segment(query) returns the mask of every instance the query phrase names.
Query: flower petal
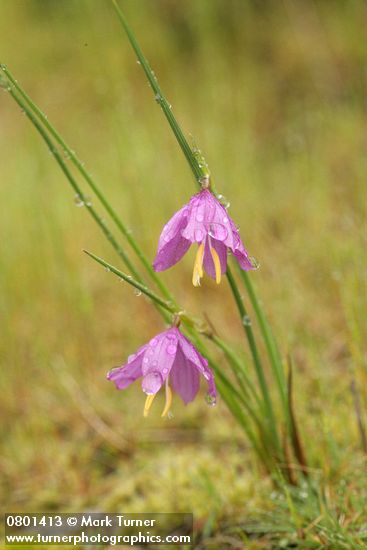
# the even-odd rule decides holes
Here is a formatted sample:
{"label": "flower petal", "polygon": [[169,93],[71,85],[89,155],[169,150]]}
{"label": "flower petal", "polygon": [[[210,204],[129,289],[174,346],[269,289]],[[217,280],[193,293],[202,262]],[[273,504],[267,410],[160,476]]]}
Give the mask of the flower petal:
{"label": "flower petal", "polygon": [[211,278],[215,279],[216,275],[215,268],[211,252],[210,251],[210,245],[215,249],[218,255],[220,262],[221,272],[223,275],[226,271],[227,265],[227,247],[221,242],[214,239],[210,239],[208,238],[205,246],[204,257],[204,267],[205,271]]}
{"label": "flower petal", "polygon": [[142,364],[143,356],[145,352],[147,346],[143,345],[138,351],[135,355],[130,356],[128,363],[120,367],[115,368],[108,372],[107,379],[113,381],[115,384],[116,388],[121,390],[126,388],[137,379],[142,376]]}
{"label": "flower petal", "polygon": [[184,207],[177,212],[175,214],[164,227],[159,240],[157,253],[153,265],[155,271],[162,271],[176,264],[187,251],[191,243],[186,239],[181,234],[187,223],[188,208],[186,204]]}
{"label": "flower petal", "polygon": [[142,373],[143,377],[142,385],[143,391],[149,394],[157,392],[165,381],[171,370],[177,351],[178,339],[176,327],[167,330],[152,339],[147,346],[142,361]]}
{"label": "flower petal", "polygon": [[170,379],[173,390],[180,395],[185,404],[187,404],[195,398],[199,390],[200,384],[200,376],[198,370],[191,361],[188,361],[185,357],[181,349],[177,351],[176,357],[170,375]]}
{"label": "flower petal", "polygon": [[239,244],[237,247],[233,252],[233,253],[237,260],[241,268],[246,271],[254,269],[254,267],[242,242],[241,240]]}
{"label": "flower petal", "polygon": [[199,370],[199,371],[203,371],[204,369],[203,365],[208,365],[207,361],[199,352],[194,346],[182,333],[178,331],[179,337],[179,346],[186,359],[192,362]]}
{"label": "flower petal", "polygon": [[208,363],[205,359],[206,364],[203,364],[203,375],[207,382],[208,386],[208,394],[212,399],[214,405],[217,396],[217,392],[214,377],[212,370],[208,367]]}

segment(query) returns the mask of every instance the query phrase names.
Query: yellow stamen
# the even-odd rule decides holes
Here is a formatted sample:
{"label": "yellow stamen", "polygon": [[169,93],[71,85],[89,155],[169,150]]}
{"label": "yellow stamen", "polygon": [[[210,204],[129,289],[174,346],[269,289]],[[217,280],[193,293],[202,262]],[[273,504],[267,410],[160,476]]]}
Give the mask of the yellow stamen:
{"label": "yellow stamen", "polygon": [[167,416],[166,415],[170,409],[172,402],[172,392],[168,384],[168,377],[166,380],[166,385],[165,389],[166,393],[166,400],[164,409],[161,415],[161,417]]}
{"label": "yellow stamen", "polygon": [[144,411],[143,413],[144,417],[147,417],[152,404],[156,394],[149,394],[146,399],[144,407]]}
{"label": "yellow stamen", "polygon": [[192,282],[195,287],[200,286],[200,280],[203,276],[203,267],[204,247],[204,243],[201,243],[198,248],[197,253],[195,259],[193,271]]}
{"label": "yellow stamen", "polygon": [[214,264],[215,267],[216,281],[217,284],[220,284],[221,280],[221,267],[219,257],[217,251],[212,247],[210,247],[210,250],[211,254]]}

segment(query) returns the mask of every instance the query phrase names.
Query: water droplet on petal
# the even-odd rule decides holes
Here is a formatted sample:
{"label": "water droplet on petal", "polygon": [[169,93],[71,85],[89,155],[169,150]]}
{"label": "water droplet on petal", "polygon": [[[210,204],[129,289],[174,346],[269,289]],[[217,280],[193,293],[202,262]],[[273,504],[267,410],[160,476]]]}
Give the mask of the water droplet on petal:
{"label": "water droplet on petal", "polygon": [[222,225],[217,223],[212,223],[210,226],[209,235],[214,238],[220,241],[224,241],[227,237],[228,236],[228,232],[225,226]]}
{"label": "water droplet on petal", "polygon": [[136,355],[137,354],[132,354],[128,356],[128,363],[130,363],[135,359]]}
{"label": "water droplet on petal", "polygon": [[163,368],[162,372],[164,373],[162,374],[167,374],[169,369],[167,368]]}
{"label": "water droplet on petal", "polygon": [[154,338],[150,340],[149,345],[153,347],[155,347],[158,343],[158,339],[156,338]]}
{"label": "water droplet on petal", "polygon": [[209,394],[207,394],[205,398],[206,402],[209,406],[215,406],[216,404],[216,397]]}
{"label": "water droplet on petal", "polygon": [[155,394],[160,388],[162,384],[162,378],[159,372],[150,372],[145,375],[142,382],[142,387],[144,392],[149,395],[150,394]]}
{"label": "water droplet on petal", "polygon": [[227,222],[228,224],[229,219],[228,221],[228,217],[224,217],[222,220],[222,222],[226,224]]}
{"label": "water droplet on petal", "polygon": [[204,215],[202,213],[198,213],[196,216],[196,220],[199,222],[202,222],[204,219]]}
{"label": "water droplet on petal", "polygon": [[177,346],[173,344],[170,344],[167,348],[167,350],[166,350],[169,355],[174,355],[176,352]]}

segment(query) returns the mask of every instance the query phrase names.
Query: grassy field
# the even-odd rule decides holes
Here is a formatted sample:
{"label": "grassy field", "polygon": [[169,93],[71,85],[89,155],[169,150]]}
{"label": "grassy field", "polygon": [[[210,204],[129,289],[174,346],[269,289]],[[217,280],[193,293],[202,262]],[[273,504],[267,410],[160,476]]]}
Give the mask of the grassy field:
{"label": "grassy field", "polygon": [[[257,2],[248,0],[141,0],[120,2],[184,129],[202,149],[218,187],[231,203],[230,214],[238,221],[245,244],[261,265],[251,274],[285,358],[291,353],[294,361],[296,412],[313,479],[313,488],[276,489],[256,461],[248,443],[221,399],[215,407],[206,407],[204,396],[186,408],[175,398],[173,419],[161,420],[156,407],[148,419],[142,417],[144,397],[137,385],[122,393],[105,381],[105,373],[164,327],[150,304],[82,254],[84,247],[116,264],[114,255],[83,207],[78,207],[62,173],[24,115],[6,92],[1,92],[0,167],[0,289],[1,425],[0,492],[4,511],[100,510],[107,511],[194,511],[199,548],[348,548],[366,548],[366,465],[351,385],[357,386],[363,415],[366,411],[366,182],[367,170],[366,143],[367,42],[365,38],[366,4],[361,0]],[[1,58],[94,175],[152,261],[161,227],[195,190],[193,179],[123,34],[109,2],[80,0],[1,0]],[[218,334],[230,341],[245,358],[248,354],[226,282],[219,287],[206,278],[200,291],[191,287],[193,250],[179,264],[161,276],[188,310],[209,316]],[[225,370],[224,358],[213,350]]]}

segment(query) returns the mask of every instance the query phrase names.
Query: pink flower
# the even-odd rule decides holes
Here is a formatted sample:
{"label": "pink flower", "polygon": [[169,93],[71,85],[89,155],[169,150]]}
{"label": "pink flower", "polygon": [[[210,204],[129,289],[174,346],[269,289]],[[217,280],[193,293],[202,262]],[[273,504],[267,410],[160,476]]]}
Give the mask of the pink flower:
{"label": "pink flower", "polygon": [[198,243],[198,248],[194,264],[192,281],[194,286],[200,286],[200,280],[203,276],[203,267],[208,275],[220,283],[222,274],[226,272],[228,250],[232,252],[242,269],[249,270],[254,269],[247,252],[241,240],[238,229],[224,207],[208,189],[203,189],[191,198],[188,204],[176,213],[164,227],[159,240],[157,253],[153,266],[156,271],[163,271],[176,264],[184,255],[192,243]]}
{"label": "pink flower", "polygon": [[185,404],[193,400],[198,392],[200,384],[200,373],[206,379],[208,386],[208,397],[213,404],[216,399],[216,390],[213,373],[208,366],[208,361],[200,354],[189,340],[174,326],[156,336],[147,344],[141,347],[135,354],[130,356],[127,363],[120,367],[115,368],[108,373],[107,379],[113,381],[118,389],[125,389],[138,378],[142,378],[142,389],[147,395],[144,410],[144,416],[147,416],[155,396],[162,386],[165,385],[166,401],[162,417],[168,413],[172,402],[172,393],[171,388],[180,395]]}

